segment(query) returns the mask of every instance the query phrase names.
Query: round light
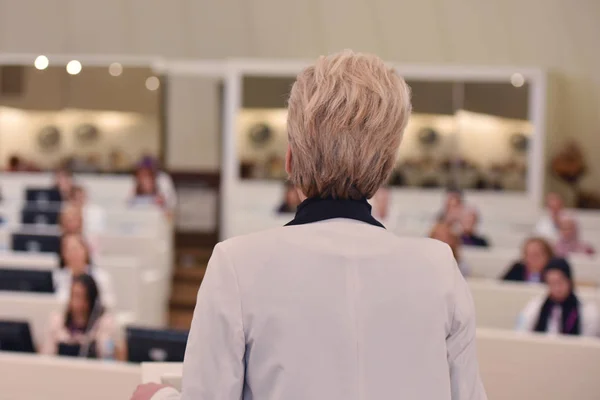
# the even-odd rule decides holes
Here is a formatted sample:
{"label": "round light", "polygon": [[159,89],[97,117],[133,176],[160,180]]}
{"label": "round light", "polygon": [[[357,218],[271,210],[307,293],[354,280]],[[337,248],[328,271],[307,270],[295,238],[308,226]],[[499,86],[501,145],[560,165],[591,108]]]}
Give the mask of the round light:
{"label": "round light", "polygon": [[147,89],[153,91],[157,90],[160,86],[160,79],[155,76],[151,76],[146,79],[145,85]]}
{"label": "round light", "polygon": [[111,63],[109,67],[109,74],[114,77],[117,77],[121,75],[123,71],[123,68],[121,64],[119,63]]}
{"label": "round light", "polygon": [[67,63],[66,68],[67,72],[71,75],[76,75],[80,73],[82,69],[82,66],[80,62],[76,60],[72,60]]}
{"label": "round light", "polygon": [[43,55],[41,55],[35,58],[34,64],[35,68],[39,70],[43,70],[47,68],[49,65],[49,61],[47,57]]}
{"label": "round light", "polygon": [[511,83],[514,87],[521,87],[524,85],[525,81],[525,79],[522,74],[518,73],[514,73],[511,77],[510,79]]}

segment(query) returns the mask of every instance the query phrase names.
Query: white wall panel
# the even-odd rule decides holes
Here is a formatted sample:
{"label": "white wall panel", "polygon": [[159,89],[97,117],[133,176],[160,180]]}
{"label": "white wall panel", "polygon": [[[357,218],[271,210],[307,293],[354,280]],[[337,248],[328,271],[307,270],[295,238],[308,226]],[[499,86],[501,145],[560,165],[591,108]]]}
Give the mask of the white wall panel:
{"label": "white wall panel", "polygon": [[191,40],[186,35],[186,28],[181,22],[187,18],[183,5],[185,1],[143,0],[122,1],[128,3],[130,19],[130,31],[132,36],[130,41],[131,47],[130,52],[136,54],[161,54],[165,56],[181,57],[189,55]]}
{"label": "white wall panel", "polygon": [[[188,26],[191,55],[209,58],[234,57],[250,57],[255,55],[258,47],[256,41],[257,36],[254,30],[263,29],[256,25],[252,18],[251,7],[251,0],[181,0],[186,6],[185,19],[179,22]],[[277,36],[281,33],[274,31],[270,33]]]}
{"label": "white wall panel", "polygon": [[95,53],[122,54],[130,52],[132,35],[129,29],[131,25],[131,18],[128,6],[129,1],[117,0],[71,0],[68,12],[68,25],[69,30],[67,40],[69,47],[69,52],[86,54]]}
{"label": "white wall panel", "polygon": [[[551,70],[557,81],[551,91],[547,149],[557,148],[563,138],[574,137],[581,141],[588,156],[591,175],[584,180],[588,186],[599,186],[600,176],[600,108],[600,50],[600,0],[405,0],[176,0],[0,0],[0,53],[111,53],[159,55],[181,58],[263,57],[308,58],[349,47],[361,51],[376,52],[389,60],[411,63],[507,65],[533,65]],[[176,138],[173,143],[181,143],[181,154],[189,154],[185,146],[205,139]],[[203,111],[191,107],[185,109],[196,114],[182,119],[189,122]],[[205,154],[211,168],[218,168],[212,154]],[[209,151],[218,140],[213,137],[203,149]],[[216,133],[209,129],[196,134],[204,135]],[[174,135],[193,134],[187,131],[177,131]]]}
{"label": "white wall panel", "polygon": [[67,0],[1,0],[0,5],[0,52],[43,53],[61,53],[67,51],[66,32],[65,28],[67,20]]}

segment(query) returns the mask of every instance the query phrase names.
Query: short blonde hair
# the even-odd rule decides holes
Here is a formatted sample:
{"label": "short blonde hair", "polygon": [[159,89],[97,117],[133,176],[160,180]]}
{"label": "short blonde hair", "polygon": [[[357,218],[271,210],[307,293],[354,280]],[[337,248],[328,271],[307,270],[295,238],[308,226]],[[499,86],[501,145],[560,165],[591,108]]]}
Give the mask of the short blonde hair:
{"label": "short blonde hair", "polygon": [[400,142],[411,112],[410,91],[404,80],[391,68],[387,67],[377,56],[357,54],[347,50],[340,53],[325,57],[320,57],[315,64],[307,68],[298,75],[291,91],[288,107],[288,137],[292,154],[291,163],[290,181],[308,197],[332,197],[342,199],[371,198],[382,184],[389,178],[395,163]]}

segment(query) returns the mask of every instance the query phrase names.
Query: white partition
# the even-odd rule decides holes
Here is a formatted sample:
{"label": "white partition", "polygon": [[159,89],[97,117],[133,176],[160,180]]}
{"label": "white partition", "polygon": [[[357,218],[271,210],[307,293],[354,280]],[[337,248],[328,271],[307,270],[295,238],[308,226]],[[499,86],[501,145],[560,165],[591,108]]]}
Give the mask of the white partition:
{"label": "white partition", "polygon": [[483,381],[490,400],[597,400],[600,392],[600,340],[592,338],[554,337],[489,329],[478,329],[477,334],[478,358]]}
{"label": "white partition", "polygon": [[[101,235],[99,239],[99,255],[97,259],[119,257],[126,257],[135,259],[139,267],[137,271],[140,288],[139,296],[136,296],[136,322],[146,326],[164,326],[166,322],[166,312],[170,294],[172,259],[170,243],[163,239],[151,236],[123,235]],[[123,284],[121,291],[127,289],[127,285]],[[114,273],[122,272],[115,269]],[[129,297],[134,296],[128,292]],[[97,265],[102,265],[99,260]]]}
{"label": "white partition", "polygon": [[[500,330],[478,328],[477,333],[478,358],[483,382],[490,400],[500,399],[521,400],[597,400],[600,392],[600,361],[600,340],[596,339],[565,337],[553,337]],[[182,363],[142,363],[142,381],[159,383],[167,376],[181,375]]]}
{"label": "white partition", "polygon": [[36,355],[9,353],[0,353],[0,399],[5,400],[68,400],[72,399],[99,400],[125,400],[130,398],[141,379],[141,369],[139,365],[74,358],[42,356]]}
{"label": "white partition", "polygon": [[[543,295],[548,292],[544,284],[529,284],[488,280],[468,279],[468,284],[474,300],[478,327],[513,330],[516,326],[520,313],[529,302],[530,300]],[[578,288],[577,294],[581,302],[596,304],[600,311],[600,291],[589,288]]]}
{"label": "white partition", "polygon": [[[25,321],[29,323],[34,342],[38,345],[42,342],[50,317],[55,312],[59,312],[63,310],[64,306],[54,294],[36,293],[0,291],[0,319]],[[4,399],[1,395],[0,398]]]}
{"label": "white partition", "polygon": [[161,383],[162,377],[165,376],[171,376],[176,375],[181,376],[183,364],[179,362],[146,362],[141,364],[141,375],[142,383]]}
{"label": "white partition", "polygon": [[[497,279],[502,277],[514,263],[520,259],[519,249],[510,250],[504,249],[497,250],[493,249],[483,249],[464,247],[461,252],[462,259],[467,263],[470,268],[472,277],[479,278],[484,278]],[[578,283],[589,285],[600,285],[600,266],[599,259],[595,258],[591,258],[573,257],[570,261],[573,272],[574,279]]]}
{"label": "white partition", "polygon": [[26,252],[0,251],[0,268],[13,268],[36,269],[47,270],[56,268],[59,264],[59,257],[53,253],[32,253]]}

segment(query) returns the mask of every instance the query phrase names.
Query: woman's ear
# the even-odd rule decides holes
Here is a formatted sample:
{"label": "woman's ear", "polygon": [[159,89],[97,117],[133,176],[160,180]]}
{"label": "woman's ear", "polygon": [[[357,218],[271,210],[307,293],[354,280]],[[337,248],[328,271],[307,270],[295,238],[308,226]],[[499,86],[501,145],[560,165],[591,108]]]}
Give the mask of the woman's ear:
{"label": "woman's ear", "polygon": [[292,171],[291,165],[292,159],[292,155],[290,146],[288,145],[286,153],[285,162],[285,169],[287,174],[290,175],[291,175],[291,169]]}

